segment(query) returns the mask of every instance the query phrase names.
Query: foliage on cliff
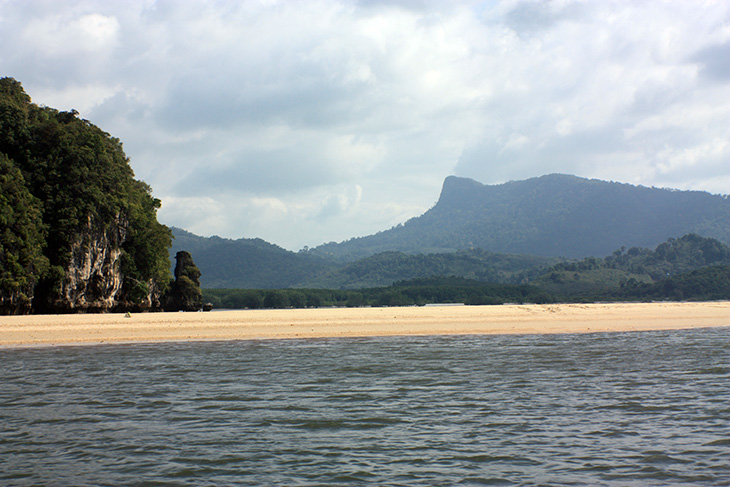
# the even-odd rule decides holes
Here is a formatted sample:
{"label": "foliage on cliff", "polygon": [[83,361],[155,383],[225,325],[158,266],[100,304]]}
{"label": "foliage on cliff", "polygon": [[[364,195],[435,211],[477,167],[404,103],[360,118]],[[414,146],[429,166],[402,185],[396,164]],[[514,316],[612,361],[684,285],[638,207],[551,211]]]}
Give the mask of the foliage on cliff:
{"label": "foliage on cliff", "polygon": [[186,251],[181,251],[176,253],[176,265],[174,273],[175,279],[167,297],[166,310],[171,311],[197,311],[203,308],[202,296],[200,285],[200,280],[201,272],[195,264],[191,254]]}
{"label": "foliage on cliff", "polygon": [[34,288],[39,277],[47,270],[48,260],[43,254],[45,228],[41,220],[40,203],[28,191],[22,174],[4,155],[0,153],[0,228],[2,232],[0,236],[0,310],[16,314],[30,312]]}
{"label": "foliage on cliff", "polygon": [[[35,311],[72,311],[83,308],[95,309],[153,307],[169,281],[169,259],[167,251],[171,243],[171,232],[157,221],[156,214],[161,202],[152,197],[150,187],[135,178],[120,141],[77,115],[75,111],[65,112],[33,104],[18,81],[3,77],[0,81],[0,152],[3,156],[3,171],[19,188],[13,192],[4,188],[2,193],[15,199],[5,205],[28,208],[28,214],[16,222],[16,228],[9,231],[19,240],[3,248],[2,271],[11,276],[2,281],[3,292],[10,292],[14,284],[9,281],[35,283],[33,305]],[[81,261],[98,265],[98,272],[83,282],[74,281]],[[23,273],[8,262],[26,262]],[[104,255],[105,262],[97,263],[93,260],[98,252]],[[3,221],[3,235],[11,228]],[[3,312],[12,312],[11,307],[4,307]],[[29,252],[35,257],[22,257]]]}

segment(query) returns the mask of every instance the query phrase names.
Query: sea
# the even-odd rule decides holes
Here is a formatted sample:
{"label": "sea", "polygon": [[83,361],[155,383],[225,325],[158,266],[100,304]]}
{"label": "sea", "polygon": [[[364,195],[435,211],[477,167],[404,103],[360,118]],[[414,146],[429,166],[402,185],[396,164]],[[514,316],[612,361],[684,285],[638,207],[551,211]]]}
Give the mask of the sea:
{"label": "sea", "polygon": [[400,337],[169,343],[0,349],[0,485],[11,486],[322,486],[345,485],[426,486],[477,485],[578,486],[730,485],[730,327],[678,331],[545,335]]}

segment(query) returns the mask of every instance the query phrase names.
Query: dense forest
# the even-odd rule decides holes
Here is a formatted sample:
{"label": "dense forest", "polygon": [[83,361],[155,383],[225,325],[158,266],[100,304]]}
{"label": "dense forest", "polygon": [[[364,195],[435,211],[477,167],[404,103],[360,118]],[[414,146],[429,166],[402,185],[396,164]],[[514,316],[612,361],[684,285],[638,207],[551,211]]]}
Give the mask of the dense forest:
{"label": "dense forest", "polygon": [[549,267],[541,267],[533,272],[541,274],[527,284],[505,284],[444,275],[398,281],[388,286],[369,287],[362,289],[204,289],[203,298],[217,308],[270,308],[332,306],[376,306],[421,305],[432,303],[488,304],[617,301],[684,300],[730,300],[730,248],[716,240],[689,234],[679,239],[670,239],[653,250],[635,247],[627,250],[620,249],[604,259],[590,258],[559,263]]}
{"label": "dense forest", "polygon": [[260,239],[241,239],[235,240],[216,237],[204,238],[172,226],[174,239],[169,255],[174,256],[179,250],[188,250],[194,257],[196,263],[201,271],[201,286],[207,288],[275,288],[302,287],[310,279],[335,268],[335,264],[320,257],[301,253],[294,253]]}
{"label": "dense forest", "polygon": [[158,222],[155,214],[161,202],[152,196],[150,187],[135,178],[120,141],[89,122],[79,118],[76,111],[65,112],[33,104],[18,81],[3,77],[0,81],[0,269],[0,312],[7,313],[91,311],[158,308],[171,280],[168,250],[171,244],[171,230]]}
{"label": "dense forest", "polygon": [[296,287],[303,287],[353,289],[371,287],[386,286],[398,281],[439,276],[453,276],[485,282],[509,284],[517,284],[538,276],[543,268],[560,260],[556,259],[536,256],[492,253],[481,249],[469,249],[454,252],[425,254],[408,254],[401,252],[384,252],[349,263],[344,263],[329,271],[309,279]]}
{"label": "dense forest", "polygon": [[350,290],[312,289],[203,289],[203,298],[215,308],[244,309],[297,308],[334,306],[349,307],[372,306],[408,306],[441,303],[461,303],[471,305],[488,305],[510,303],[549,303],[558,301],[557,297],[553,296],[534,286],[524,285],[492,284],[460,278],[436,277],[432,278],[398,282],[390,286]]}
{"label": "dense forest", "polygon": [[175,239],[173,250],[178,246],[193,249],[202,273],[201,282],[204,288],[280,289],[285,288],[320,289],[356,289],[386,287],[398,281],[444,276],[457,277],[497,284],[533,284],[553,294],[581,299],[640,283],[649,284],[668,277],[713,265],[729,265],[728,246],[715,239],[689,234],[677,239],[670,238],[653,249],[640,247],[620,248],[603,258],[565,259],[513,254],[501,254],[475,249],[444,253],[422,254],[409,254],[401,252],[384,252],[352,262],[338,262],[311,255],[307,252],[294,253],[257,239],[228,240],[216,237],[204,238],[173,228]]}
{"label": "dense forest", "polygon": [[521,285],[493,284],[455,277],[437,277],[398,282],[390,286],[355,290],[305,289],[203,289],[203,299],[215,308],[250,309],[298,308],[332,306],[348,307],[371,306],[417,306],[440,303],[457,303],[469,305],[528,304],[540,304],[561,302],[662,301],[680,301],[684,300],[703,301],[730,299],[730,266],[710,266],[652,283],[634,283],[600,293],[577,295],[564,295],[553,293],[537,285]]}
{"label": "dense forest", "polygon": [[[658,297],[656,285],[672,282],[679,276],[711,267],[721,269],[730,265],[730,248],[715,239],[701,237],[695,234],[689,234],[677,239],[671,238],[659,245],[653,250],[635,247],[618,249],[604,259],[588,258],[577,261],[559,263],[548,269],[532,283],[552,293],[583,300],[604,299],[611,297],[640,298],[642,292],[649,296],[653,291]],[[717,295],[708,299],[721,299]]]}

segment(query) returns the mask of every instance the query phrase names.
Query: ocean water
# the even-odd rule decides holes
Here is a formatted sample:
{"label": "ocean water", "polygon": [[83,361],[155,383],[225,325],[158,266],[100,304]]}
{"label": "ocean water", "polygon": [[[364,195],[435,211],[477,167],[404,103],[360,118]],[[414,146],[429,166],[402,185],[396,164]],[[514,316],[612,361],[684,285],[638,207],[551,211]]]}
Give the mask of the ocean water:
{"label": "ocean water", "polygon": [[387,485],[391,486],[506,485],[642,486],[649,485],[730,485],[730,327],[687,331],[570,335],[423,337],[146,344],[0,350],[0,485],[192,485]]}

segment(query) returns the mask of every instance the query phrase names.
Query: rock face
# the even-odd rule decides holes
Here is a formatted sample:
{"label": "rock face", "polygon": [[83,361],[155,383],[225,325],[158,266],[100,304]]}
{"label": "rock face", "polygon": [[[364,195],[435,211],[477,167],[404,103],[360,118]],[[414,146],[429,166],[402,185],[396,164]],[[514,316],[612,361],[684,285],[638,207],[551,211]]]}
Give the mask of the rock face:
{"label": "rock face", "polygon": [[198,311],[203,308],[202,295],[200,288],[200,271],[193,261],[191,254],[186,251],[179,251],[176,255],[175,280],[165,308],[169,311]]}
{"label": "rock face", "polygon": [[85,226],[79,233],[77,241],[72,244],[69,264],[65,271],[65,278],[61,284],[61,299],[56,302],[54,307],[70,311],[87,311],[91,312],[108,311],[115,307],[123,284],[121,269],[122,244],[127,230],[123,225],[117,225],[108,230],[96,228],[90,216]]}
{"label": "rock face", "polygon": [[125,293],[124,280],[131,277],[125,277],[122,271],[123,248],[128,232],[128,222],[118,215],[113,224],[104,228],[89,215],[85,225],[80,229],[75,241],[71,244],[70,257],[57,293],[51,293],[53,299],[40,308],[59,313],[125,311],[144,311],[160,309],[161,290],[153,280],[139,283],[136,289],[142,289],[143,295],[133,299]]}

